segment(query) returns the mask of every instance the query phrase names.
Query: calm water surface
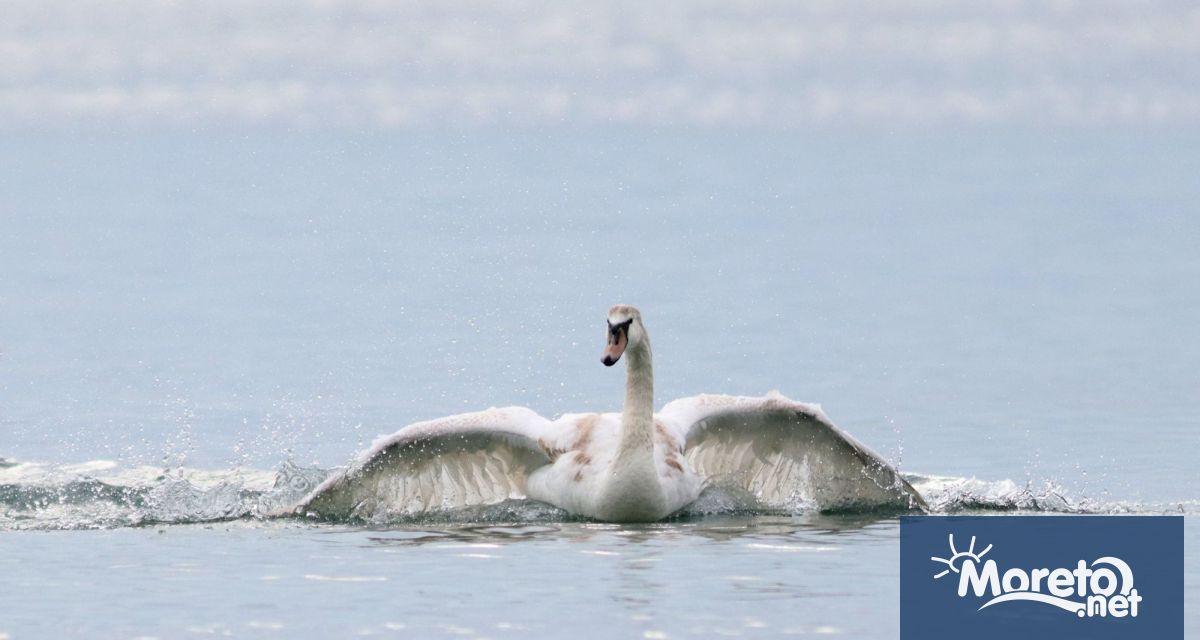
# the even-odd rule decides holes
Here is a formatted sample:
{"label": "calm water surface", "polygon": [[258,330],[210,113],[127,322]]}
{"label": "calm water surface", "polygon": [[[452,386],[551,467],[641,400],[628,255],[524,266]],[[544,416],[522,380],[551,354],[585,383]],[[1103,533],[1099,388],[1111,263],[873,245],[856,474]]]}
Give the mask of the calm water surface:
{"label": "calm water surface", "polygon": [[[1186,513],[1189,549],[1197,544],[1200,326],[1200,135],[1190,132],[1127,133],[725,134],[614,130],[589,132],[451,133],[398,136],[12,136],[0,155],[0,459],[0,637],[551,637],[682,637],[806,635],[891,639],[898,631],[898,524],[891,518],[716,514],[639,528],[572,522],[533,506],[499,509],[456,520],[376,528],[256,519],[261,506],[285,499],[383,433],[412,421],[495,405],[524,404],[544,414],[617,408],[623,377],[598,363],[606,307],[619,301],[640,305],[655,343],[658,402],[702,392],[760,394],[774,388],[798,400],[821,402],[836,422],[925,482],[939,510]],[[1200,599],[1200,565],[1188,554],[1187,599]]]}
{"label": "calm water surface", "polygon": [[[19,593],[55,593],[57,613],[51,621],[36,606],[9,611],[7,624],[19,632],[58,627],[78,636],[139,636],[182,637],[207,634],[255,637],[444,636],[509,638],[570,635],[584,637],[766,636],[823,633],[867,637],[896,636],[898,625],[896,589],[896,523],[756,517],[736,517],[672,525],[622,526],[576,523],[385,530],[248,524],[120,529],[86,534],[62,532],[16,532],[8,542],[40,560],[40,570],[22,570],[4,585],[5,602],[30,602]],[[89,567],[90,578],[79,573],[79,566]]]}

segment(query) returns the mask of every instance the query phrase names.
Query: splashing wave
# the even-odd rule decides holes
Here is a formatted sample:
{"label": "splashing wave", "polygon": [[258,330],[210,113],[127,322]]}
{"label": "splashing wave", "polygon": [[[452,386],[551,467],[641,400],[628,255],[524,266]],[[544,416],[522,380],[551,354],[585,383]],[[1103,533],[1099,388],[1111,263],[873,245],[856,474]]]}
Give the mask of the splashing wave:
{"label": "splashing wave", "polygon": [[262,517],[282,507],[296,502],[328,475],[327,470],[303,468],[288,462],[275,471],[239,468],[226,470],[164,469],[146,466],[123,468],[110,461],[98,461],[57,467],[39,463],[14,463],[10,461],[0,465],[0,529],[78,529],[206,522]]}
{"label": "splashing wave", "polygon": [[[86,529],[264,519],[297,502],[334,470],[302,467],[287,461],[275,470],[237,468],[225,470],[169,469],[150,467],[122,467],[108,460],[61,466],[0,460],[0,530]],[[926,498],[935,514],[959,514],[985,512],[1064,513],[1200,513],[1200,504],[1195,501],[1159,504],[1105,503],[1070,496],[1064,489],[1050,482],[1038,487],[1006,480],[994,481],[906,473],[906,477]],[[575,520],[570,514],[548,505],[524,500],[511,500],[497,504],[417,515],[399,522],[551,522]],[[735,513],[763,513],[752,496],[718,488],[707,491],[679,517],[686,518]],[[796,513],[808,513],[812,509],[798,504]]]}

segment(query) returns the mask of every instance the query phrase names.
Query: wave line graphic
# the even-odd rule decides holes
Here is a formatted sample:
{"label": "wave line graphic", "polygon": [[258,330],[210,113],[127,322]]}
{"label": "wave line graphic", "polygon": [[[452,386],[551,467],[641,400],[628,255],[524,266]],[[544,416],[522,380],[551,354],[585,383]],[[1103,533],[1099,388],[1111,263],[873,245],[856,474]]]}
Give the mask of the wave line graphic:
{"label": "wave line graphic", "polygon": [[1069,611],[1077,613],[1085,609],[1085,604],[1045,594],[1032,592],[1013,592],[998,596],[990,600],[978,608],[981,610],[995,604],[1013,601],[1033,601],[1051,605]]}

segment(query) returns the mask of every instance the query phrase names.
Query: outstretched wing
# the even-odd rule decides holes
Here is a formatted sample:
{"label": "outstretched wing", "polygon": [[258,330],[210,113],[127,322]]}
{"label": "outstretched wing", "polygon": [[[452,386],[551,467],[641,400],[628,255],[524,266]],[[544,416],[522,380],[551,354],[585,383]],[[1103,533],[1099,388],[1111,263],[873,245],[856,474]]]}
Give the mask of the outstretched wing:
{"label": "outstretched wing", "polygon": [[796,402],[775,393],[762,398],[706,395],[672,401],[659,413],[685,447],[685,456],[692,468],[709,483],[731,483],[754,494],[761,502],[781,509],[806,504],[825,510],[890,507],[903,508],[926,508],[923,498],[884,459],[835,426],[817,405]]}
{"label": "outstretched wing", "polygon": [[410,425],[392,435],[379,439],[344,472],[328,479],[310,493],[296,508],[296,513],[329,518],[354,517],[368,519],[487,504],[525,497],[526,479],[533,470],[551,461],[539,441],[551,423],[528,409],[511,407],[458,415]]}

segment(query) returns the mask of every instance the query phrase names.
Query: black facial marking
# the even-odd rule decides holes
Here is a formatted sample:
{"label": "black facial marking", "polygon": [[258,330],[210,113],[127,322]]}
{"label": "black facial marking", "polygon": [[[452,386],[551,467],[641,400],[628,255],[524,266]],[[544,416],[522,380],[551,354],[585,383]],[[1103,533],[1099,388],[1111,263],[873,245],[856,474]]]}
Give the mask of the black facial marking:
{"label": "black facial marking", "polygon": [[632,318],[616,325],[613,325],[609,320],[608,325],[610,336],[610,343],[614,344],[618,342],[623,331],[627,335],[628,330],[632,322]]}

